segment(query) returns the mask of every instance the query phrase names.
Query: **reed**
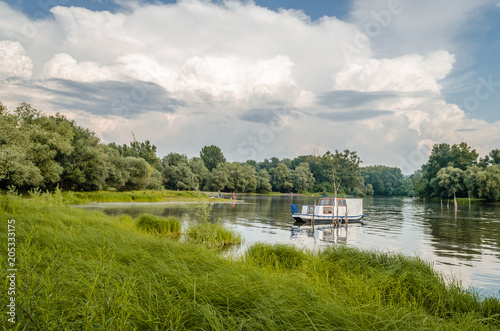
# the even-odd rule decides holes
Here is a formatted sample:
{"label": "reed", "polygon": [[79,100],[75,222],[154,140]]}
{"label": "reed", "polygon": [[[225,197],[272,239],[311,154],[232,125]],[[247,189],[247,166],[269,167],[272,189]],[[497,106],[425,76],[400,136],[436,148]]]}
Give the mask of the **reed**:
{"label": "reed", "polygon": [[159,217],[149,214],[143,214],[138,217],[137,223],[137,227],[145,232],[160,235],[178,237],[181,233],[181,223],[177,218],[173,217],[169,217],[165,218]]}
{"label": "reed", "polygon": [[[0,196],[0,242],[7,243],[7,219],[16,219],[16,295],[17,323],[14,328],[20,330],[330,330],[490,330],[500,329],[500,302],[494,298],[482,298],[476,293],[465,291],[455,284],[447,285],[442,276],[434,272],[429,264],[420,259],[342,247],[332,247],[320,252],[312,252],[288,246],[261,244],[251,247],[248,253],[240,257],[227,257],[216,250],[147,233],[137,226],[137,221],[128,216],[112,217],[99,212],[64,206],[49,205],[10,194]],[[13,328],[5,319],[8,281],[2,283],[0,330]],[[2,258],[1,278],[6,280],[6,259]],[[0,256],[7,256],[7,244],[0,246]]]}
{"label": "reed", "polygon": [[221,223],[220,219],[214,223],[210,222],[210,214],[212,209],[212,205],[208,203],[202,203],[197,206],[196,220],[188,220],[189,225],[186,234],[186,240],[191,243],[197,244],[201,244],[209,248],[219,248],[230,245],[236,244],[240,244],[242,240],[240,234],[233,230],[227,228]]}

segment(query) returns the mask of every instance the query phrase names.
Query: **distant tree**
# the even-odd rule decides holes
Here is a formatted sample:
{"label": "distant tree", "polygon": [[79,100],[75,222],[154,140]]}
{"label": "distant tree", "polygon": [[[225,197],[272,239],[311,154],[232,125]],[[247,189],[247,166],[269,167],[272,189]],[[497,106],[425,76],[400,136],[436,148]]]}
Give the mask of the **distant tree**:
{"label": "distant tree", "polygon": [[464,175],[464,171],[458,168],[450,167],[440,169],[435,178],[430,183],[435,192],[440,192],[440,197],[448,197],[452,196],[456,199],[457,193],[465,190]]}
{"label": "distant tree", "polygon": [[256,171],[260,170],[260,169],[257,162],[254,160],[247,160],[245,163],[253,166],[256,170]]}
{"label": "distant tree", "polygon": [[186,155],[173,152],[172,152],[167,155],[168,156],[163,157],[162,161],[162,165],[164,168],[168,166],[178,166],[182,164],[188,165],[189,161],[187,156]]}
{"label": "distant tree", "polygon": [[297,192],[309,190],[313,187],[315,180],[312,174],[309,169],[309,164],[303,161],[293,172],[293,186],[297,191]]}
{"label": "distant tree", "polygon": [[188,164],[184,163],[180,163],[179,165],[167,166],[164,171],[164,178],[165,176],[167,186],[172,189],[187,190],[198,190],[199,188],[198,179],[191,169]]}
{"label": "distant tree", "polygon": [[210,171],[217,167],[218,164],[227,162],[220,148],[214,145],[210,145],[212,146],[204,146],[200,152],[200,157],[203,161],[207,169]]}
{"label": "distant tree", "polygon": [[148,162],[152,166],[159,171],[162,170],[161,160],[156,155],[157,151],[157,147],[155,145],[151,144],[149,140],[144,141],[146,142],[140,142],[134,141],[130,142],[130,145],[122,144],[124,145],[116,145],[115,143],[111,143],[107,146],[109,146],[119,151],[119,152],[122,157],[126,157],[130,156],[135,157],[142,158]]}
{"label": "distant tree", "polygon": [[281,192],[289,192],[293,187],[291,172],[285,164],[279,163],[276,168],[271,168],[270,172],[271,178],[271,183],[274,191]]}
{"label": "distant tree", "polygon": [[442,191],[439,185],[431,185],[431,181],[435,179],[439,171],[444,168],[451,167],[464,171],[469,167],[477,164],[478,155],[476,151],[471,148],[467,143],[463,142],[451,146],[445,143],[434,145],[431,154],[427,163],[422,166],[422,177],[424,181],[424,187],[416,193],[420,196],[441,196]]}
{"label": "distant tree", "polygon": [[236,162],[228,165],[229,171],[228,182],[227,187],[231,190],[242,193],[255,192],[257,188],[257,175],[254,167],[248,164],[241,165],[241,164]]}
{"label": "distant tree", "polygon": [[211,177],[210,186],[211,189],[217,191],[221,191],[225,189],[225,188],[228,184],[228,177],[229,173],[228,166],[224,163],[219,163],[216,168],[213,169],[211,173]]}
{"label": "distant tree", "polygon": [[489,155],[490,163],[490,164],[495,165],[500,165],[500,149],[494,149],[496,150],[492,150]]}
{"label": "distant tree", "polygon": [[73,148],[71,152],[60,156],[58,160],[64,170],[59,183],[61,188],[68,190],[75,190],[91,191],[102,190],[106,185],[106,180],[108,176],[108,167],[106,163],[105,148],[100,142],[93,132],[78,126],[73,126],[73,138],[71,144]]}
{"label": "distant tree", "polygon": [[125,167],[129,174],[128,179],[124,185],[123,189],[128,190],[141,190],[146,188],[149,183],[149,179],[153,169],[143,158],[139,158],[130,156],[124,159],[125,163]]}
{"label": "distant tree", "polygon": [[493,201],[500,200],[500,165],[495,164],[488,167],[484,171],[485,175],[483,180],[481,182],[479,193],[480,197]]}
{"label": "distant tree", "polygon": [[410,196],[412,192],[411,184],[411,180],[405,178],[400,168],[397,168],[377,165],[379,166],[372,166],[361,168],[361,173],[363,177],[365,184],[371,184],[375,195],[392,196]]}
{"label": "distant tree", "polygon": [[465,184],[468,192],[470,196],[474,197],[487,199],[492,201],[500,199],[500,165],[490,165],[484,170],[477,166],[472,167],[468,168],[465,174]]}
{"label": "distant tree", "polygon": [[191,170],[196,177],[198,185],[201,190],[205,191],[209,190],[211,175],[210,171],[207,169],[204,163],[201,159],[202,158],[194,157],[189,161],[189,165],[191,169]]}
{"label": "distant tree", "polygon": [[257,181],[257,192],[262,193],[272,192],[271,177],[267,170],[263,169],[259,171]]}

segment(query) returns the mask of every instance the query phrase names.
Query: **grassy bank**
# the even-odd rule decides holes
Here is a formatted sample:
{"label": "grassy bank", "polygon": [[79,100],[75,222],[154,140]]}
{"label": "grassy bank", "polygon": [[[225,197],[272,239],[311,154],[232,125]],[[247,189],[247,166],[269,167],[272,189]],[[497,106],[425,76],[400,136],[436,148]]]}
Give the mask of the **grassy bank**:
{"label": "grassy bank", "polygon": [[[320,253],[313,253],[288,246],[259,244],[251,247],[244,256],[231,259],[223,257],[215,250],[143,229],[158,226],[151,220],[142,229],[137,226],[138,221],[126,216],[113,217],[97,212],[62,206],[52,206],[32,200],[28,201],[10,196],[0,196],[0,249],[3,264],[1,278],[6,280],[7,234],[7,219],[15,219],[16,247],[16,294],[17,330],[186,330],[481,330],[500,329],[500,303],[494,299],[481,300],[475,295],[461,290],[458,284],[447,286],[440,275],[433,272],[430,266],[417,258],[368,252],[342,247],[332,247]],[[1,297],[2,316],[0,322],[4,329],[11,329],[13,325],[6,321],[7,285],[5,280]],[[175,224],[168,229],[177,230]]]}
{"label": "grassy bank", "polygon": [[159,191],[150,190],[121,192],[111,191],[83,192],[74,192],[68,191],[62,192],[58,190],[52,193],[45,193],[38,191],[32,191],[24,196],[39,202],[49,202],[57,204],[69,204],[76,205],[87,204],[95,202],[151,202],[174,201],[224,201],[222,200],[209,198],[204,192],[163,190]]}

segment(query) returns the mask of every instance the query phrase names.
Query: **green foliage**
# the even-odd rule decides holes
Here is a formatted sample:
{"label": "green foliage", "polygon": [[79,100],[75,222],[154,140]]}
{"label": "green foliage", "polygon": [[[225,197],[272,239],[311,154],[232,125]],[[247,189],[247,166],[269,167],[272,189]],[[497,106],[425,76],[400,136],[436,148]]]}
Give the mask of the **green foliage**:
{"label": "green foliage", "polygon": [[204,146],[200,152],[200,157],[209,171],[211,171],[215,168],[220,164],[222,164],[226,163],[226,159],[223,154],[220,148],[214,145],[210,145],[212,146]]}
{"label": "green foliage", "polygon": [[468,168],[476,164],[478,159],[478,155],[476,151],[471,148],[467,143],[463,142],[459,144],[450,145],[445,143],[434,145],[431,154],[427,163],[422,166],[421,175],[423,179],[423,186],[415,193],[420,196],[441,196],[446,193],[440,189],[442,186],[436,184],[435,180],[431,185],[431,181],[437,177],[439,171],[444,168],[451,167],[464,171]]}
{"label": "green foliage", "polygon": [[271,177],[267,170],[263,169],[259,171],[257,181],[257,192],[262,193],[272,192]]}
{"label": "green foliage", "polygon": [[[359,250],[342,246],[331,247],[316,253],[286,247],[248,248],[255,254],[247,254],[239,258],[229,258],[216,250],[147,234],[138,228],[129,216],[113,217],[101,213],[70,207],[51,207],[20,199],[14,215],[0,208],[0,219],[16,219],[17,288],[16,299],[18,330],[86,330],[97,329],[120,330],[330,330],[494,330],[500,327],[500,301],[495,298],[484,298],[462,289],[453,282],[450,286],[421,259]],[[7,239],[7,226],[0,227],[0,238]],[[0,254],[7,255],[7,245],[1,245]],[[256,251],[261,251],[272,258],[265,260]],[[7,292],[8,282],[3,282],[3,292]],[[6,278],[5,267],[0,277]]]}
{"label": "green foliage", "polygon": [[169,217],[165,218],[159,217],[149,214],[143,214],[138,217],[137,223],[137,227],[145,232],[159,235],[170,236],[179,236],[181,229],[181,223],[177,218],[173,217]]}
{"label": "green foliage", "polygon": [[228,183],[229,182],[228,175],[229,172],[226,164],[219,164],[217,167],[212,170],[210,183],[210,187],[212,190],[219,191],[224,189]]}
{"label": "green foliage", "polygon": [[451,146],[447,144],[443,144],[435,145],[428,162],[418,171],[412,176],[413,188],[416,195],[422,197],[451,197],[449,196],[482,198],[492,201],[500,199],[500,178],[498,175],[498,164],[496,164],[499,154],[499,150],[492,150],[489,155],[477,162],[478,154],[465,143]]}
{"label": "green foliage", "polygon": [[271,183],[274,191],[283,192],[290,192],[293,187],[292,178],[292,174],[288,167],[283,163],[279,163],[275,168],[271,168],[270,172],[271,178]]}
{"label": "green foliage", "polygon": [[125,144],[121,145],[117,145],[114,143],[109,144],[108,146],[118,151],[121,157],[129,157],[142,158],[147,162],[154,168],[160,171],[162,167],[160,160],[156,155],[157,150],[156,146],[151,144],[149,140],[147,140],[144,142],[140,142],[134,141],[130,142],[130,147]]}
{"label": "green foliage", "polygon": [[380,166],[370,166],[361,168],[361,173],[364,179],[365,185],[371,184],[372,186],[374,195],[391,196],[412,196],[413,190],[411,184],[411,180],[404,177],[402,173],[401,169],[388,167],[378,165]]}
{"label": "green foliage", "polygon": [[308,191],[313,187],[315,180],[309,168],[309,164],[303,161],[293,172],[293,186],[297,191],[298,194],[301,191]]}
{"label": "green foliage", "polygon": [[492,201],[500,200],[500,165],[491,165],[483,170],[477,166],[469,168],[465,173],[465,184],[470,196],[479,198],[483,198]]}
{"label": "green foliage", "polygon": [[[58,114],[54,116],[47,116],[27,103],[21,103],[12,114],[3,107],[0,116],[0,189],[15,184],[21,191],[25,192],[32,188],[41,188],[53,190],[58,186],[63,190],[86,191],[100,190],[111,186],[118,189],[142,189],[146,187],[160,189],[162,185],[161,174],[162,166],[155,154],[156,148],[147,141],[143,143],[132,143],[130,147],[120,147],[113,144],[106,146],[102,144],[93,132],[78,126],[75,123]],[[154,165],[149,165],[145,158]]]}
{"label": "green foliage", "polygon": [[258,182],[255,167],[248,164],[233,163],[228,166],[228,182],[225,186],[232,191],[243,193],[256,192]]}
{"label": "green foliage", "polygon": [[452,196],[456,197],[457,192],[465,190],[464,181],[464,172],[460,169],[452,167],[448,167],[446,168],[442,168],[437,174],[435,178],[431,180],[430,184],[434,189],[435,195],[443,197],[448,197]]}

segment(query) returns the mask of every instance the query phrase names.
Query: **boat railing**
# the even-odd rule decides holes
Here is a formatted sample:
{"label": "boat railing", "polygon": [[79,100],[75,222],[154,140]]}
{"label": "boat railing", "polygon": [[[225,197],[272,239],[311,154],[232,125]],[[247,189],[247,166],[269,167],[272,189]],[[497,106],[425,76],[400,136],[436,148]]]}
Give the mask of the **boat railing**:
{"label": "boat railing", "polygon": [[326,194],[327,195],[321,195],[320,198],[354,198],[354,196],[353,195],[339,194],[338,194],[335,196],[330,195]]}

